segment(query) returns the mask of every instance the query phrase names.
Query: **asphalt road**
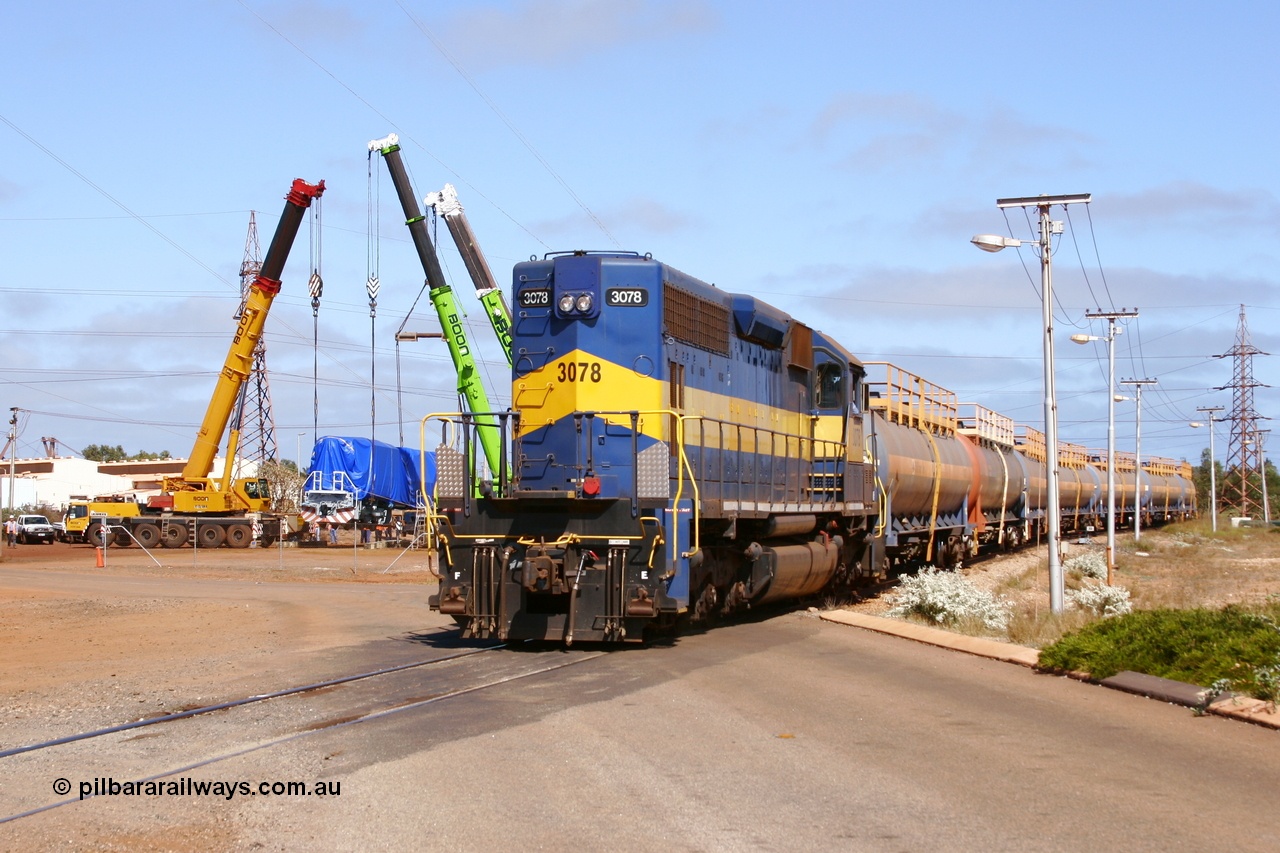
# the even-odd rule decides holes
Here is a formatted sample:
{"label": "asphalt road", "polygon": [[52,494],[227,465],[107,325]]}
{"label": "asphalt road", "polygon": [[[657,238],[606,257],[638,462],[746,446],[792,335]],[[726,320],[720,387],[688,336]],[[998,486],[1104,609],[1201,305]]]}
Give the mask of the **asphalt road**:
{"label": "asphalt road", "polygon": [[[506,683],[422,704],[462,677],[428,668],[375,702],[336,690],[317,698],[298,716],[262,707],[255,743],[272,745],[171,776],[208,780],[323,780],[340,783],[340,795],[299,797],[101,796],[0,826],[0,845],[13,850],[53,844],[71,849],[492,850],[496,849],[657,851],[784,850],[1280,850],[1280,743],[1276,732],[1009,665],[820,621],[798,612],[681,638],[672,645],[593,654],[588,650],[501,651],[482,655],[485,684],[510,676]],[[353,667],[379,657],[393,639],[346,649]],[[346,717],[389,710],[376,718],[316,731],[313,720]],[[144,743],[146,749],[179,749],[187,735],[170,733]],[[413,642],[443,654],[452,642],[421,633]],[[123,762],[117,773],[100,754],[94,771],[131,779]],[[192,757],[212,748],[202,735],[187,740]],[[527,676],[558,662],[565,667]]]}

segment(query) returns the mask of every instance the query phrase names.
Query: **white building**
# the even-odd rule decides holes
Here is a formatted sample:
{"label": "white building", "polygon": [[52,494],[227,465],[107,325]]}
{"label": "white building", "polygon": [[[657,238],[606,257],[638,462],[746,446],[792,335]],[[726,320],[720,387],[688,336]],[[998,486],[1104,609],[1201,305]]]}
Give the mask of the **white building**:
{"label": "white building", "polygon": [[[101,463],[74,457],[44,457],[28,459],[0,460],[0,507],[7,511],[11,508],[44,507],[63,511],[72,497],[95,497],[105,495],[123,495],[140,501],[159,492],[161,482],[165,476],[180,476],[187,460],[179,459]],[[213,479],[221,477],[225,460],[221,457],[214,460]],[[253,476],[252,465],[243,462],[241,476]]]}

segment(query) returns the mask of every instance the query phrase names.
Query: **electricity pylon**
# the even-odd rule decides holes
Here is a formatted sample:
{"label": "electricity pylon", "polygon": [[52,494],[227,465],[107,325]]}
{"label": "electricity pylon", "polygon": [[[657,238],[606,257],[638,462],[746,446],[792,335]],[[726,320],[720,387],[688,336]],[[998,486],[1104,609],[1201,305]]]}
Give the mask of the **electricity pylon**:
{"label": "electricity pylon", "polygon": [[1259,430],[1258,421],[1270,419],[1260,417],[1254,408],[1254,387],[1269,387],[1255,380],[1252,367],[1252,358],[1256,355],[1268,355],[1250,344],[1244,305],[1241,304],[1235,346],[1219,358],[1232,357],[1234,362],[1233,381],[1217,390],[1232,389],[1233,403],[1230,417],[1231,425],[1228,454],[1223,477],[1223,504],[1236,507],[1241,517],[1264,518],[1269,515],[1263,481],[1265,474],[1263,444],[1267,430]]}
{"label": "electricity pylon", "polygon": [[[259,340],[254,352],[251,373],[246,383],[240,411],[240,459],[235,463],[248,462],[261,463],[278,459],[279,452],[274,422],[266,361],[265,338]],[[237,320],[241,316],[250,288],[261,269],[260,247],[256,224],[255,213],[251,210],[243,260],[240,268],[241,290],[241,304],[235,315]]]}

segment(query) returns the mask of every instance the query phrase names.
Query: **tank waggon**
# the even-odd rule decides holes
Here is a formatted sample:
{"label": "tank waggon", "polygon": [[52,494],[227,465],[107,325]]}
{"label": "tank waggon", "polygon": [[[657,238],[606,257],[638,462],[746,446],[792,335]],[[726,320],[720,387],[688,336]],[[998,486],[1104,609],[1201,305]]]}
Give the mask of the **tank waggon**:
{"label": "tank waggon", "polygon": [[1143,461],[1141,513],[1143,525],[1185,519],[1195,512],[1195,492],[1190,464],[1163,458],[1155,458]]}
{"label": "tank waggon", "polygon": [[971,484],[967,499],[967,523],[971,531],[971,551],[1015,548],[1027,540],[1026,508],[1027,504],[1028,461],[1014,446],[1015,425],[1012,420],[976,403],[964,403],[959,408],[958,431],[966,440],[965,445],[970,455]]}
{"label": "tank waggon", "polygon": [[1100,470],[1090,463],[1088,451],[1082,446],[1060,441],[1059,446],[1059,507],[1061,514],[1063,530],[1089,530],[1096,526],[1096,522],[1099,517],[1105,518],[1106,508],[1105,500],[1099,501],[1104,493],[1104,485]]}
{"label": "tank waggon", "polygon": [[890,364],[870,361],[866,369],[877,371],[866,381],[870,414],[869,457],[875,461],[877,486],[881,493],[881,516],[887,557],[898,562],[936,560],[946,566],[960,565],[970,544],[966,540],[970,492],[973,486],[973,450],[967,439],[959,434],[955,394]]}
{"label": "tank waggon", "polygon": [[[686,618],[708,622],[741,609],[835,591],[925,563],[954,567],[981,550],[1014,547],[1044,535],[1047,474],[1044,436],[974,404],[958,405],[954,394],[884,362],[863,363],[831,337],[753,297],[724,291],[649,257],[627,252],[554,253],[516,265],[513,273],[512,408],[505,412],[439,413],[424,419],[424,436],[438,433],[436,501],[429,532],[441,555],[441,584],[429,605],[455,618],[469,636],[573,642],[634,640]],[[1105,500],[1100,470],[1082,449],[1068,447],[1063,457],[1063,518],[1087,526]],[[1172,481],[1153,485],[1169,507],[1179,505]],[[495,437],[504,451],[493,465],[479,449],[493,446]]]}

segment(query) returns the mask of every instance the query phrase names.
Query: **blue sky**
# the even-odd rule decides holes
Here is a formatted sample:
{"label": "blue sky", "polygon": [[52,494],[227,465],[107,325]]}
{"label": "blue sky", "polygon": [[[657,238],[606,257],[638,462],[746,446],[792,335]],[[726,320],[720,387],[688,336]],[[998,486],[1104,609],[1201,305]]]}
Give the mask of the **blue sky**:
{"label": "blue sky", "polygon": [[[203,0],[132,3],[23,4],[7,11],[0,102],[0,407],[21,407],[19,455],[41,455],[46,435],[77,451],[92,442],[187,455],[231,337],[249,212],[255,211],[264,251],[293,178],[327,182],[317,240],[303,224],[267,329],[271,391],[282,456],[291,458],[318,433],[364,435],[413,443],[422,413],[455,409],[453,370],[439,341],[400,345],[398,392],[395,329],[438,326],[421,290],[422,275],[382,162],[368,160],[366,142],[397,131],[419,197],[453,182],[496,276],[506,285],[514,262],[553,250],[620,249],[644,252],[727,290],[751,293],[834,335],[866,361],[889,361],[1024,423],[1042,425],[1039,264],[1031,249],[986,255],[968,243],[977,232],[1033,236],[1023,212],[997,210],[996,198],[1091,192],[1092,204],[1053,209],[1066,228],[1054,257],[1060,438],[1095,448],[1106,446],[1105,346],[1070,344],[1069,334],[1106,332],[1085,310],[1139,308],[1117,345],[1117,378],[1158,378],[1143,396],[1142,453],[1197,460],[1209,437],[1186,426],[1198,406],[1232,406],[1230,359],[1242,303],[1254,346],[1276,353],[1280,214],[1275,146],[1280,82],[1271,45],[1280,13],[1268,4],[998,3],[721,2],[717,0],[506,0],[499,2]],[[468,312],[493,397],[509,402],[507,371],[443,226],[440,256]],[[1133,405],[1117,405],[1117,448],[1133,449]],[[326,288],[314,322],[305,285],[316,257]],[[1265,417],[1279,410],[1276,388],[1257,387],[1254,407]],[[1254,359],[1255,380],[1279,386],[1275,356]],[[372,271],[382,284],[372,319],[364,283]],[[1225,458],[1229,428],[1219,426],[1216,449]]]}

